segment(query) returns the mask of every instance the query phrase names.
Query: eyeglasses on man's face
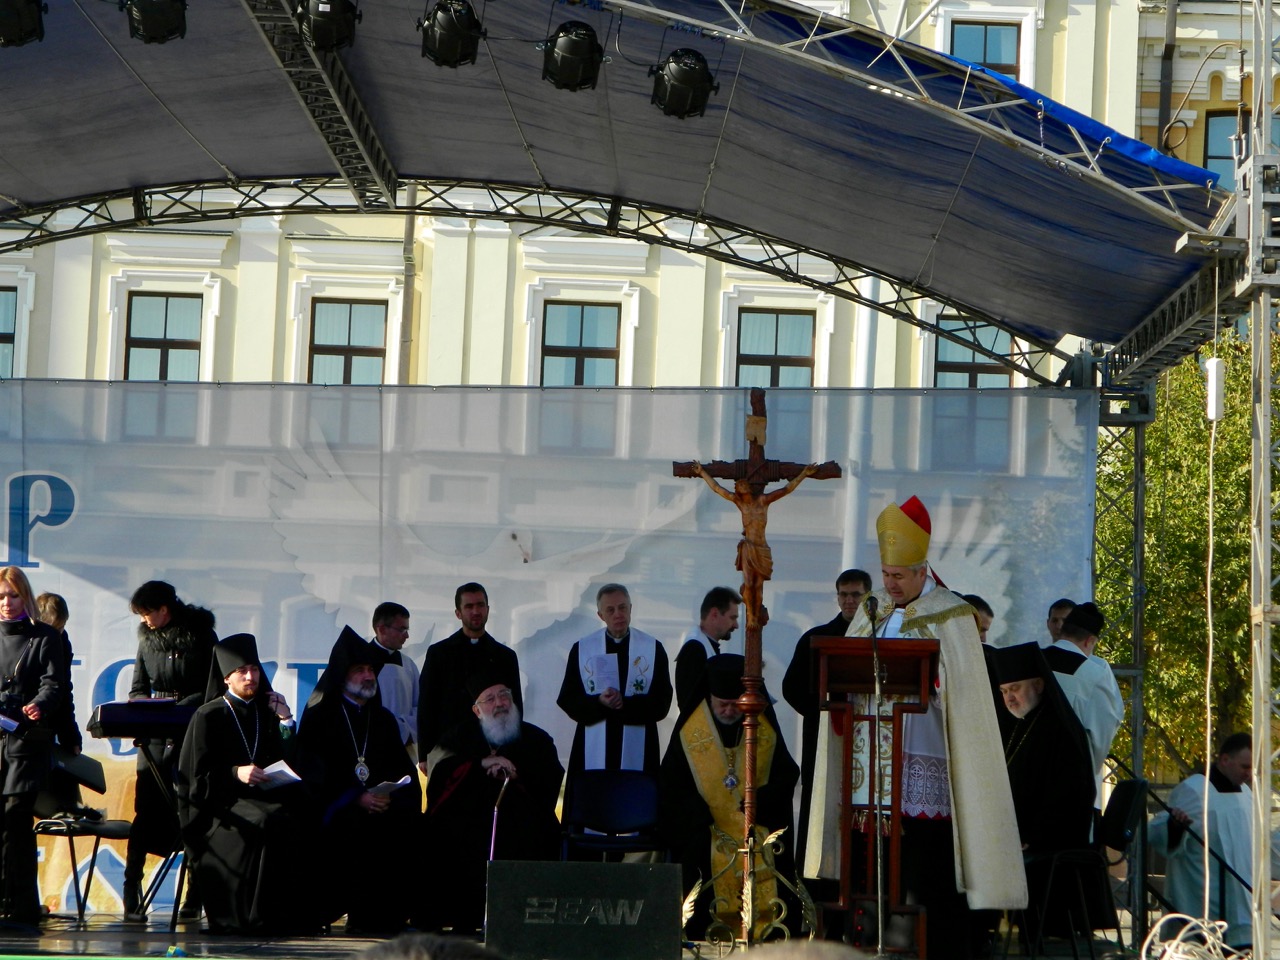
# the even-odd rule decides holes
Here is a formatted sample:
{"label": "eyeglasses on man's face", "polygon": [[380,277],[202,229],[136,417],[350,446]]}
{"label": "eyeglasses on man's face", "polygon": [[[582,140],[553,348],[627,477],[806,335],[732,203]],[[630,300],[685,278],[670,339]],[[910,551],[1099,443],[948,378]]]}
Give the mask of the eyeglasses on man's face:
{"label": "eyeglasses on man's face", "polygon": [[498,702],[512,702],[512,690],[504,688],[477,700],[475,704],[486,707]]}

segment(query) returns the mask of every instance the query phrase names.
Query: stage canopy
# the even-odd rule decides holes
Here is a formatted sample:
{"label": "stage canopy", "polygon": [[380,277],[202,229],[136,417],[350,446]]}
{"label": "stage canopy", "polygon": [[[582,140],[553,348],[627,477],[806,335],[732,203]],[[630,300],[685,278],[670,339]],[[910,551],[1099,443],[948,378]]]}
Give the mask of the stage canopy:
{"label": "stage canopy", "polygon": [[[416,21],[432,9],[388,0],[362,0],[354,45],[327,53],[303,42],[299,15],[282,0],[199,0],[186,10],[186,38],[150,44],[129,38],[129,14],[103,0],[51,0],[42,41],[0,50],[3,132],[0,142],[0,252],[68,236],[129,226],[314,209],[417,212],[551,223],[697,250],[862,299],[870,276],[890,284],[877,298],[893,312],[921,294],[941,301],[968,317],[1012,330],[1042,355],[1068,333],[1113,345],[1140,328],[1203,263],[1174,249],[1183,233],[1209,231],[1226,198],[1209,172],[1163,156],[1024,87],[950,58],[786,2],[719,3],[714,0],[592,0],[571,4],[534,0],[475,0],[485,33],[475,62],[449,69],[424,56]],[[703,115],[669,116],[654,101],[653,68],[681,47],[701,53],[716,83]],[[583,42],[546,42],[566,20],[591,26],[606,58],[594,87],[571,90],[581,65],[562,55]],[[439,19],[459,21],[461,0],[447,0]]]}

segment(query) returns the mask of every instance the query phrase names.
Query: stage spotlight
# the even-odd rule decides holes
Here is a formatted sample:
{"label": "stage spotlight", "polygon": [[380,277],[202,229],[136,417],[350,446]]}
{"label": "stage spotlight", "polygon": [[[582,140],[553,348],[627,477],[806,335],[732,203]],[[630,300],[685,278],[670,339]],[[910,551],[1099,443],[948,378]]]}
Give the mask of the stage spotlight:
{"label": "stage spotlight", "polygon": [[127,12],[130,36],[146,43],[163,43],[171,40],[185,37],[186,29],[185,12],[186,0],[128,0],[120,5],[120,9]]}
{"label": "stage spotlight", "polygon": [[331,51],[350,45],[354,42],[356,25],[363,17],[352,0],[299,0],[296,17],[304,42],[316,50]]}
{"label": "stage spotlight", "polygon": [[487,35],[469,0],[436,0],[423,19],[418,21],[418,29],[423,33],[421,56],[430,59],[438,65],[455,68],[464,64],[475,63],[480,41]]}
{"label": "stage spotlight", "polygon": [[718,91],[719,85],[715,83],[706,60],[698,51],[690,48],[682,48],[674,51],[658,65],[650,67],[649,74],[655,77],[651,102],[660,106],[665,115],[681,118],[703,114],[711,93]]}
{"label": "stage spotlight", "polygon": [[40,0],[0,0],[0,47],[20,46],[33,41],[42,41],[44,37],[43,16],[48,10],[47,4]]}
{"label": "stage spotlight", "polygon": [[542,78],[549,81],[558,89],[578,90],[589,87],[595,88],[604,58],[603,49],[593,28],[582,21],[567,21],[559,26],[543,45],[544,59]]}

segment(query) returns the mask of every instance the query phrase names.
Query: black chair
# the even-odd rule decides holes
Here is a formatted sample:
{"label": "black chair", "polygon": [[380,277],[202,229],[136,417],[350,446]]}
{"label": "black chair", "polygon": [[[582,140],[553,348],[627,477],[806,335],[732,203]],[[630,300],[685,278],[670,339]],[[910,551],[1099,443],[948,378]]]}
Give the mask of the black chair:
{"label": "black chair", "polygon": [[626,770],[588,770],[575,776],[563,821],[563,857],[568,860],[574,850],[593,852],[602,856],[610,853],[659,850],[662,846],[657,838],[658,794],[656,779],[641,772]]}
{"label": "black chair", "polygon": [[[100,845],[102,839],[117,840],[128,840],[132,823],[124,820],[99,820],[83,817],[63,817],[38,820],[33,828],[36,835],[67,836],[72,870],[71,875],[75,893],[78,921],[83,924]],[[75,843],[76,837],[94,837],[94,842],[88,870],[82,887],[80,880]]]}
{"label": "black chair", "polygon": [[[1092,936],[1094,930],[1115,930],[1120,948],[1124,950],[1124,942],[1112,891],[1109,868],[1120,862],[1137,833],[1145,813],[1148,782],[1142,779],[1129,779],[1116,784],[1097,829],[1093,847],[1060,851],[1035,864],[1029,863],[1028,869],[1047,867],[1048,874],[1043,897],[1038,905],[1031,905],[1038,910],[1033,930],[1029,930],[1025,913],[1018,922],[1028,945],[1028,956],[1038,956],[1042,948],[1050,905],[1056,898],[1065,904],[1073,956],[1079,960],[1079,952],[1074,933],[1086,935],[1091,959],[1095,957]],[[1107,849],[1118,851],[1122,856],[1114,862],[1108,859]]]}

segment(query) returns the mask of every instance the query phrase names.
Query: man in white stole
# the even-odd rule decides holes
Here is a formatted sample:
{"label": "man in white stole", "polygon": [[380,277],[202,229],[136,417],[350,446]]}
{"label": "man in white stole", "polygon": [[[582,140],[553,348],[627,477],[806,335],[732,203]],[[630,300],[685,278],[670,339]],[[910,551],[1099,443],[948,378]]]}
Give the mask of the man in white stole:
{"label": "man in white stole", "polygon": [[[847,636],[897,638],[939,640],[939,670],[927,713],[904,717],[902,806],[903,826],[903,880],[908,898],[926,907],[930,956],[966,957],[971,949],[968,910],[1020,909],[1028,903],[1025,872],[991,688],[972,608],[930,576],[927,559],[931,524],[926,509],[914,496],[901,507],[891,504],[876,518],[884,587],[865,600],[848,627]],[[838,878],[840,792],[837,781],[842,746],[829,721],[820,727],[813,797],[823,809],[811,811],[804,875]],[[855,728],[855,770],[868,768],[866,731]],[[881,766],[884,803],[891,797],[887,759]],[[875,623],[870,619],[871,597],[875,597]],[[890,756],[884,745],[880,756]]]}
{"label": "man in white stole", "polygon": [[628,589],[619,583],[604,584],[597,592],[597,613],[606,626],[582,638],[571,648],[557,703],[577,725],[568,763],[565,804],[568,808],[577,777],[583,770],[618,769],[642,771],[657,777],[660,749],[656,724],[668,714],[673,695],[668,659],[659,640],[630,626],[632,607]]}
{"label": "man in white stole", "polygon": [[[1238,733],[1227,737],[1207,775],[1196,773],[1175,787],[1167,799],[1173,815],[1161,813],[1151,820],[1148,841],[1154,849],[1167,855],[1166,895],[1177,911],[1200,919],[1204,911],[1204,847],[1187,833],[1188,826],[1198,837],[1205,837],[1203,802],[1208,789],[1210,850],[1222,857],[1239,876],[1252,883],[1253,848],[1251,775],[1252,771],[1252,737],[1247,733]],[[1219,879],[1224,875],[1217,860],[1211,858],[1209,868],[1210,889],[1209,920],[1226,920],[1225,942],[1235,948],[1252,946],[1252,896],[1230,873],[1225,873],[1225,892]],[[1277,871],[1276,837],[1273,832],[1270,845],[1273,877]]]}

